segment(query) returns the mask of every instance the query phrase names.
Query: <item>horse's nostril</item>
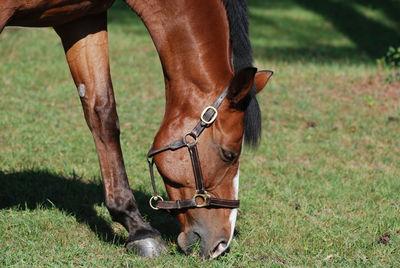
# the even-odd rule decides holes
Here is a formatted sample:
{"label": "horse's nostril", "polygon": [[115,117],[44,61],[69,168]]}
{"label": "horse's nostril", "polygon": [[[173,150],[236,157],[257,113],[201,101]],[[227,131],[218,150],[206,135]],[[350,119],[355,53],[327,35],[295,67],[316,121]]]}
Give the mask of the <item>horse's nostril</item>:
{"label": "horse's nostril", "polygon": [[222,254],[228,247],[228,244],[224,240],[222,241],[216,245],[216,246],[213,250],[211,256],[211,258],[215,258]]}

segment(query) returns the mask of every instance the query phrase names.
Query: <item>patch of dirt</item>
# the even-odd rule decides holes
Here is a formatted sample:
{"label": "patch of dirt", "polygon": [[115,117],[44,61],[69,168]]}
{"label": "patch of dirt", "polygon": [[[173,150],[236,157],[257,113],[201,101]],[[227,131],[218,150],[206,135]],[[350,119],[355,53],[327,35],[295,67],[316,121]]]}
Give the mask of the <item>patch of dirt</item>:
{"label": "patch of dirt", "polygon": [[386,245],[390,243],[391,243],[391,234],[388,232],[386,232],[386,233],[380,236],[377,240],[377,242],[382,244]]}
{"label": "patch of dirt", "polygon": [[392,116],[388,116],[388,121],[391,122],[396,122],[400,121],[399,118]]}
{"label": "patch of dirt", "polygon": [[357,254],[359,255],[355,255],[351,258],[358,260],[365,261],[369,260],[369,257],[365,255],[361,254]]}
{"label": "patch of dirt", "polygon": [[332,98],[342,103],[350,105],[347,107],[342,108],[351,110],[354,104],[354,100],[358,98],[364,99],[364,104],[372,109],[370,110],[376,112],[387,113],[397,109],[399,106],[398,102],[400,99],[400,81],[397,81],[389,83],[385,79],[386,74],[382,73],[375,73],[377,74],[362,77],[352,80],[348,78],[346,74],[339,78],[338,77],[337,89],[327,91]]}
{"label": "patch of dirt", "polygon": [[390,83],[386,82],[384,78],[380,75],[377,75],[372,77],[368,77],[363,80],[357,85],[355,85],[354,89],[355,91],[360,93],[375,94],[379,97],[387,99],[396,99],[396,100],[400,98],[400,81],[398,81]]}
{"label": "patch of dirt", "polygon": [[284,264],[286,264],[286,261],[282,258],[278,257],[270,256],[263,255],[262,257],[261,255],[259,259],[264,261],[265,260],[272,260],[279,263]]}
{"label": "patch of dirt", "polygon": [[307,128],[314,128],[318,126],[317,122],[315,121],[310,121],[308,122],[307,123]]}

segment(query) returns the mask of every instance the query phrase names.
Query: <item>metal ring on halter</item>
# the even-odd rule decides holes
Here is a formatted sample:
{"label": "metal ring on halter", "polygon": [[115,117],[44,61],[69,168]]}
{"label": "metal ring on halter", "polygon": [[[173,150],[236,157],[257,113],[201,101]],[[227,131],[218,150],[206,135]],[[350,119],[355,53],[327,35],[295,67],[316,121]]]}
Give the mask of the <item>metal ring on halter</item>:
{"label": "metal ring on halter", "polygon": [[[201,115],[201,120],[204,124],[209,125],[213,123],[216,119],[218,114],[218,112],[216,108],[212,106],[207,106],[209,107],[206,107],[203,111]],[[204,119],[204,116],[205,114],[210,108],[214,113],[213,117],[209,120],[208,121]]]}
{"label": "metal ring on halter", "polygon": [[[190,144],[193,145],[197,144],[198,139],[197,136],[196,136],[192,133],[190,132],[186,134],[183,139],[184,144],[187,146]],[[193,138],[194,140],[194,142],[192,143],[188,143],[187,138],[187,136],[189,136]]]}
{"label": "metal ring on halter", "polygon": [[[194,201],[195,199],[196,207],[199,208],[208,206],[207,201],[207,200],[210,196],[206,193],[200,194],[196,192],[196,193],[193,197]],[[199,198],[203,199],[203,203],[199,204],[197,204],[196,199],[197,197],[201,197]]]}
{"label": "metal ring on halter", "polygon": [[150,207],[155,210],[159,210],[160,209],[155,206],[153,206],[152,202],[153,200],[156,201],[160,199],[162,201],[164,201],[162,197],[158,195],[154,195],[156,196],[152,196],[149,201]]}

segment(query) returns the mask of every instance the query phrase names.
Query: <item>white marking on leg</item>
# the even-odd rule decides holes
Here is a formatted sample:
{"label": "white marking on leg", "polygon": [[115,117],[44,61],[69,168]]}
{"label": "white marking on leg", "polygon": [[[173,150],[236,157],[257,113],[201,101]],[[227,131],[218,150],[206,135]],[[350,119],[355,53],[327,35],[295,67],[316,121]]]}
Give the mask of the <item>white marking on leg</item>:
{"label": "white marking on leg", "polygon": [[86,89],[84,84],[83,83],[79,85],[78,89],[78,93],[80,97],[84,97],[85,95],[85,93]]}

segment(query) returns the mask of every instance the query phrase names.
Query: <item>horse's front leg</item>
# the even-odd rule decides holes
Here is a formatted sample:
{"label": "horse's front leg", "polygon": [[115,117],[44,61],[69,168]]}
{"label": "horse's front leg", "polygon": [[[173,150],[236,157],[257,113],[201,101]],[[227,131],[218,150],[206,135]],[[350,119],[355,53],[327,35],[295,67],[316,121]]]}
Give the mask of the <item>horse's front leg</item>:
{"label": "horse's front leg", "polygon": [[151,257],[158,255],[167,248],[162,240],[159,233],[143,220],[134,197],[129,186],[122,155],[119,136],[120,132],[109,68],[107,25],[107,14],[103,14],[90,16],[55,28],[62,41],[65,50],[68,63],[82,103],[86,121],[93,135],[97,150],[104,185],[106,205],[114,221],[121,223],[129,232],[129,238],[126,244],[127,248],[135,250],[139,254]]}

